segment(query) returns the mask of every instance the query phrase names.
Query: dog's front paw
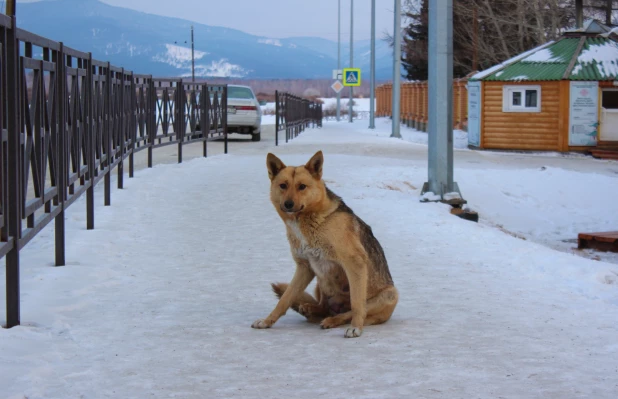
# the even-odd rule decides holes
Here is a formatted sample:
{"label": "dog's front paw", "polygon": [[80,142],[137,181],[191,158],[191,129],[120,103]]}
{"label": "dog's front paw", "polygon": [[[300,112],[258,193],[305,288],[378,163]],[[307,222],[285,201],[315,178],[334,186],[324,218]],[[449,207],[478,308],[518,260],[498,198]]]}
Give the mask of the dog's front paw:
{"label": "dog's front paw", "polygon": [[348,327],[346,331],[344,337],[347,338],[353,338],[360,337],[362,334],[362,328],[356,327]]}
{"label": "dog's front paw", "polygon": [[273,323],[265,319],[257,319],[251,326],[252,328],[259,329],[264,329],[269,328],[271,327]]}

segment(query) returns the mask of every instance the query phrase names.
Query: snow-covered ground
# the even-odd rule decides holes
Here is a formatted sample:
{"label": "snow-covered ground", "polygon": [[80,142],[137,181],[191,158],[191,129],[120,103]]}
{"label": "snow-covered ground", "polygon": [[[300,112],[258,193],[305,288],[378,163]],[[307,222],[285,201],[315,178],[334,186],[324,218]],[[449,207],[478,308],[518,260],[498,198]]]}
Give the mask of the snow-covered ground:
{"label": "snow-covered ground", "polygon": [[[560,240],[576,237],[577,231],[617,229],[618,163],[581,158],[455,150],[455,178],[471,207],[480,213],[481,223],[468,222],[451,215],[447,205],[419,202],[420,188],[427,177],[426,146],[389,137],[390,121],[380,118],[375,131],[366,128],[366,122],[324,124],[323,129],[309,129],[286,145],[275,148],[265,143],[235,143],[230,155],[196,159],[179,165],[163,165],[137,172],[134,179],[125,179],[125,190],[113,190],[111,207],[96,206],[96,230],[85,231],[85,200],[78,201],[67,212],[67,267],[53,268],[53,227],[47,228],[22,251],[22,326],[0,332],[0,387],[7,398],[170,398],[304,398],[352,396],[366,398],[618,398],[618,264],[569,254],[573,245]],[[271,150],[289,164],[303,164],[318,148],[325,152],[324,179],[368,223],[383,246],[401,299],[390,321],[384,325],[367,327],[361,339],[343,339],[343,329],[321,330],[291,311],[270,330],[251,330],[250,323],[268,314],[276,303],[268,283],[290,280],[294,269],[283,225],[269,202],[265,155]]]}
{"label": "snow-covered ground", "polygon": [[[353,107],[355,111],[359,112],[366,111],[370,110],[370,98],[355,98],[354,101],[355,103]],[[324,109],[331,106],[336,105],[336,97],[332,98],[320,98],[321,101],[323,101],[323,107]],[[275,102],[269,102],[261,106],[262,110],[269,112],[274,112],[275,108]],[[343,94],[340,101],[341,107],[348,107],[348,98]]]}

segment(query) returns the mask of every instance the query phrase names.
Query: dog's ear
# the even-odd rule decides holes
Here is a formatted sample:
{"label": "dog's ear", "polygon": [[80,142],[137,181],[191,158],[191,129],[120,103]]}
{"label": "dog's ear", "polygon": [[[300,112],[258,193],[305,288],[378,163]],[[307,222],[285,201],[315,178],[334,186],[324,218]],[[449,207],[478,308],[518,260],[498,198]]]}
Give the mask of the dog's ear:
{"label": "dog's ear", "polygon": [[277,157],[273,154],[272,153],[268,153],[266,161],[267,168],[268,170],[268,174],[271,181],[275,178],[280,171],[286,167],[286,165]]}
{"label": "dog's ear", "polygon": [[323,160],[323,155],[322,151],[318,151],[307,163],[305,167],[311,174],[315,179],[321,179],[322,175],[322,169],[324,158]]}

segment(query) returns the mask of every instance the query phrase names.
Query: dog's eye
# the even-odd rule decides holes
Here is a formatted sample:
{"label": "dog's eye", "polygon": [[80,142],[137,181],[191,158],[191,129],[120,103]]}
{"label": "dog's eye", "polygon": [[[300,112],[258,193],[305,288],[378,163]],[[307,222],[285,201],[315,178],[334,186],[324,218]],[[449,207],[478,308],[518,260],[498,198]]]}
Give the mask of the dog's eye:
{"label": "dog's eye", "polygon": [[287,184],[285,183],[281,184],[280,183],[280,187],[281,189],[285,189],[287,188]]}
{"label": "dog's eye", "polygon": [[307,186],[303,184],[300,184],[298,188],[300,189],[298,190],[302,190],[301,191],[305,189]]}

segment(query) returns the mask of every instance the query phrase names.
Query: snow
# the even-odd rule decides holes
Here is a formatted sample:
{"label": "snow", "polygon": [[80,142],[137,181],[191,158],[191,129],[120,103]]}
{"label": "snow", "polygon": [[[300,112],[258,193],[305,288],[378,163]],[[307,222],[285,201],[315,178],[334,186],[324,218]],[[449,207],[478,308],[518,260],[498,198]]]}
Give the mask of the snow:
{"label": "snow", "polygon": [[545,48],[535,52],[527,57],[521,60],[521,62],[532,63],[559,63],[566,62],[559,56],[554,56],[553,52],[549,49]]}
{"label": "snow", "polygon": [[510,81],[522,81],[529,80],[529,77],[526,75],[520,75],[507,79]]}
{"label": "snow", "polygon": [[[354,98],[355,105],[353,107],[354,111],[361,112],[366,112],[370,111],[370,98]],[[333,106],[336,106],[336,102],[337,100],[335,96],[330,98],[320,98],[323,102],[323,109]],[[345,106],[347,110],[349,98],[345,97],[343,92],[342,97],[340,101],[342,109]]]}
{"label": "snow", "polygon": [[243,77],[247,75],[248,71],[243,68],[239,65],[229,63],[226,59],[221,59],[219,60],[212,60],[210,64],[205,65],[201,64],[199,65],[195,65],[195,72],[196,76],[221,77]]}
{"label": "snow", "polygon": [[469,79],[478,80],[483,79],[489,76],[499,70],[506,67],[511,64],[521,60],[531,55],[537,51],[541,50],[553,44],[555,41],[550,41],[528,51],[520,54],[507,60],[488,69],[477,73]]}
{"label": "snow", "polygon": [[[584,64],[596,63],[599,74],[604,78],[618,77],[618,43],[611,41],[607,41],[606,43],[598,45],[591,45],[587,48],[583,50],[578,58],[578,64]],[[572,74],[575,74],[581,70],[576,67]]]}
{"label": "snow", "polygon": [[[323,129],[308,129],[288,144],[274,148],[270,142],[231,143],[229,154],[137,171],[133,179],[125,179],[125,190],[112,190],[112,207],[102,207],[102,184],[96,188],[96,230],[85,231],[86,203],[82,196],[67,212],[67,267],[53,268],[53,224],[41,232],[21,253],[22,326],[0,332],[0,387],[7,398],[126,398],[165,397],[202,398],[289,397],[299,398],[336,397],[381,398],[404,397],[443,398],[616,398],[618,394],[618,260],[596,261],[557,242],[584,230],[618,227],[615,199],[618,195],[618,163],[587,158],[567,158],[455,150],[455,178],[470,208],[479,213],[479,224],[450,215],[450,205],[420,202],[420,188],[427,179],[427,146],[388,137],[391,122],[379,117],[374,131],[363,121],[348,123],[325,122]],[[268,283],[291,280],[293,264],[283,225],[269,201],[265,156],[272,151],[289,165],[304,164],[317,149],[325,151],[324,180],[370,226],[384,248],[400,299],[392,319],[383,325],[367,327],[359,339],[343,339],[343,329],[321,330],[291,311],[269,330],[251,330],[250,323],[269,314],[276,302]]]}
{"label": "snow", "polygon": [[[171,65],[177,68],[183,68],[187,66],[187,62],[190,65],[192,59],[191,56],[191,49],[186,47],[179,46],[172,44],[165,44],[166,52],[162,54],[157,54],[153,59],[154,61],[163,62],[167,64]],[[200,60],[208,54],[207,52],[199,51],[196,50],[194,53],[195,60]]]}
{"label": "snow", "polygon": [[275,39],[261,38],[263,39],[258,39],[258,43],[276,46],[277,47],[282,47],[282,44],[280,40],[279,39]]}
{"label": "snow", "polygon": [[[201,51],[195,50],[194,54],[194,58],[196,62],[202,59],[202,63],[195,63],[195,75],[206,77],[243,77],[247,75],[248,71],[238,65],[229,63],[227,59],[210,60],[210,64],[203,58],[210,53]],[[182,73],[181,76],[186,77],[192,75],[192,66],[191,49],[184,47],[171,44],[166,44],[166,52],[158,54],[153,57],[153,61],[162,62],[173,66],[179,69],[183,69],[187,72]]]}

